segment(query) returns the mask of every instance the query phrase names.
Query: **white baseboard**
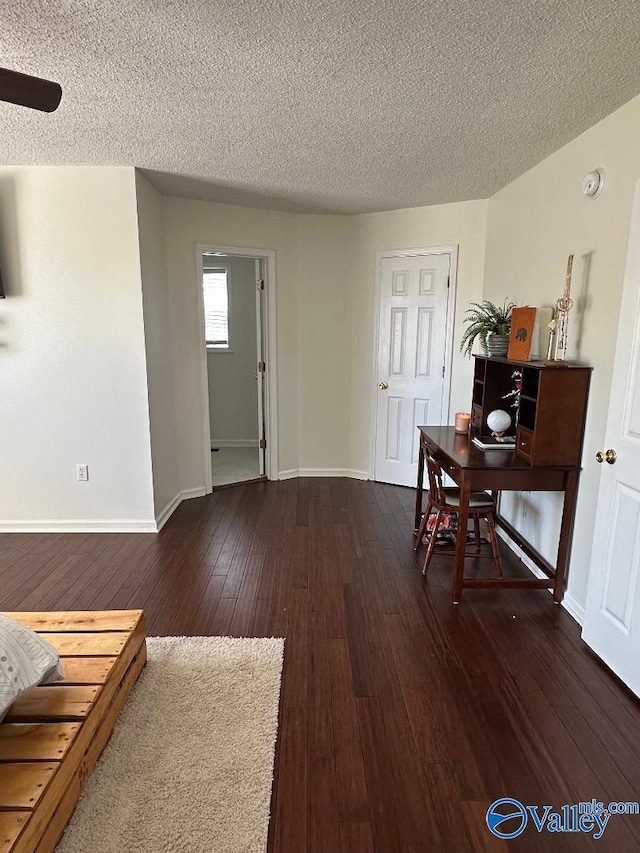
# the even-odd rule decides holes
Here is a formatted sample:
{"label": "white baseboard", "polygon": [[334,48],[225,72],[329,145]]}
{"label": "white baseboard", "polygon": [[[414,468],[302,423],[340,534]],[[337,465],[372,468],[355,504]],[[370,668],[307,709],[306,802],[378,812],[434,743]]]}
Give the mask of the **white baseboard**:
{"label": "white baseboard", "polygon": [[357,472],[350,469],[315,468],[314,468],[300,468],[298,477],[327,477],[361,479],[367,479],[366,475],[362,472]]}
{"label": "white baseboard", "polygon": [[[547,575],[526,555],[518,545],[509,538],[505,531],[498,527],[495,528],[498,535],[516,555],[523,563],[537,578],[546,579]],[[565,592],[561,603],[564,608],[575,621],[582,627],[584,620],[584,607],[571,593]],[[552,594],[552,588],[548,591]]]}
{"label": "white baseboard", "polygon": [[198,487],[181,491],[180,494],[182,500],[187,500],[193,498],[202,497],[207,494],[205,487],[201,486],[202,487]]}
{"label": "white baseboard", "polygon": [[301,477],[322,477],[345,478],[364,480],[370,479],[370,475],[366,472],[349,469],[315,468],[301,468],[297,469],[291,469],[278,472],[278,480],[284,480]]}
{"label": "white baseboard", "polygon": [[211,439],[211,448],[236,447],[259,447],[259,439],[216,439],[218,440]]}
{"label": "white baseboard", "polygon": [[173,499],[169,501],[156,517],[156,527],[158,532],[161,530],[183,499],[180,491]]}
{"label": "white baseboard", "polygon": [[90,520],[86,519],[69,519],[63,520],[4,521],[0,521],[0,533],[96,533],[111,532],[118,533],[157,532],[157,524],[155,520],[123,520],[101,519]]}
{"label": "white baseboard", "polygon": [[566,591],[562,601],[562,605],[567,611],[581,627],[584,625],[585,617],[585,608],[572,593]]}
{"label": "white baseboard", "polygon": [[173,513],[183,500],[204,496],[206,493],[205,487],[197,487],[197,488],[181,491],[170,501],[166,505],[157,516],[156,521],[156,527],[158,532],[162,529]]}
{"label": "white baseboard", "polygon": [[296,478],[299,476],[298,469],[289,469],[278,472],[278,480],[286,480]]}
{"label": "white baseboard", "polygon": [[91,519],[0,521],[0,533],[102,533],[106,532],[121,533],[154,533],[159,531],[166,523],[182,500],[204,496],[206,492],[205,486],[181,491],[161,510],[156,519],[143,520]]}

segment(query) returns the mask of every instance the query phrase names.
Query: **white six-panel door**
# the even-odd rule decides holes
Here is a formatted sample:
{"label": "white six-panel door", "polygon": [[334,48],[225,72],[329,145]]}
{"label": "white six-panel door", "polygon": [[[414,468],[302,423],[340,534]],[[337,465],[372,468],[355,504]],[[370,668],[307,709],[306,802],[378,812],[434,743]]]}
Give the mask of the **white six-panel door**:
{"label": "white six-panel door", "polygon": [[376,394],[377,398],[374,463],[374,480],[408,486],[416,484],[418,449],[417,425],[446,423],[448,415],[449,367],[450,338],[451,334],[450,295],[451,252],[434,251],[434,253],[400,257],[381,257],[379,261],[379,316]]}
{"label": "white six-panel door", "polygon": [[[602,450],[614,449],[618,457],[613,465],[603,461],[597,507],[583,639],[636,694],[640,696],[640,181],[636,189],[628,252],[605,440]],[[598,464],[592,459],[585,459],[583,465]]]}

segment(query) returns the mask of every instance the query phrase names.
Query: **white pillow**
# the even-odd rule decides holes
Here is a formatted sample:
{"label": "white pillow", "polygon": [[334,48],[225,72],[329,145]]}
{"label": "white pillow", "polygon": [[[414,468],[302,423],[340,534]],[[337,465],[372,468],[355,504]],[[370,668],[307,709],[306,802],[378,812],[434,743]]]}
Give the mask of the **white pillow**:
{"label": "white pillow", "polygon": [[63,679],[64,675],[58,652],[51,645],[32,630],[10,618],[0,614],[0,721],[13,702],[21,695],[31,688],[39,684],[51,683]]}

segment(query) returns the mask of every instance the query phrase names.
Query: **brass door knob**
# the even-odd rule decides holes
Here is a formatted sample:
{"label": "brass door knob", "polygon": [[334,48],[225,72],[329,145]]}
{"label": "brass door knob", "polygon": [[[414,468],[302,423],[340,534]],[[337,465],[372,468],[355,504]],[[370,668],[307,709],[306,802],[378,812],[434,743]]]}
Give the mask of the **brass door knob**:
{"label": "brass door knob", "polygon": [[600,451],[596,453],[596,459],[598,463],[602,463],[604,461],[611,465],[615,463],[617,459],[617,452],[613,449],[609,449],[604,452]]}
{"label": "brass door knob", "polygon": [[385,381],[381,381],[378,386],[380,390],[385,390],[389,388],[388,383]]}

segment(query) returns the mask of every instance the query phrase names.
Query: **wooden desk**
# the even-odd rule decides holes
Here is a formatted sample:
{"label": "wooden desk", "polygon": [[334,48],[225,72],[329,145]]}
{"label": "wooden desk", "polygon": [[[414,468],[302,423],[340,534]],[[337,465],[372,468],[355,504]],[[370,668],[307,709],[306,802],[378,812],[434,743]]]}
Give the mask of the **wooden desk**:
{"label": "wooden desk", "polygon": [[459,530],[467,529],[469,497],[472,491],[564,491],[564,501],[557,556],[555,568],[549,563],[498,513],[496,522],[522,550],[545,574],[547,578],[515,579],[464,579],[465,536],[457,536],[453,585],[453,603],[459,603],[463,588],[553,588],[553,602],[560,603],[564,593],[564,581],[569,559],[580,469],[576,467],[533,466],[515,456],[514,452],[502,450],[484,451],[474,446],[468,436],[456,434],[453,426],[421,426],[416,503],[415,534],[419,528],[422,511],[422,499],[425,458],[427,454],[435,458],[447,474],[460,487],[461,496],[459,519]]}

